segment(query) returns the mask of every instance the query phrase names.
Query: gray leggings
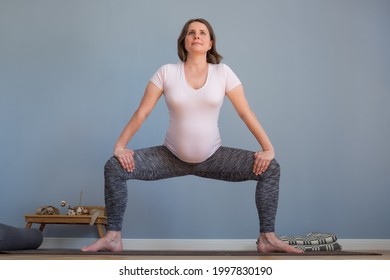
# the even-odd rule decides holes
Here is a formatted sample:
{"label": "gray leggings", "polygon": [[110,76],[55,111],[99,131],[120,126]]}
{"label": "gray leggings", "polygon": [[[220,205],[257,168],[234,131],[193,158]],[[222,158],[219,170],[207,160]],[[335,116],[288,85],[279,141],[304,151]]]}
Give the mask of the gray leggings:
{"label": "gray leggings", "polygon": [[153,147],[136,150],[134,154],[135,168],[133,172],[128,172],[122,168],[118,160],[114,157],[108,160],[105,166],[105,198],[108,220],[107,230],[117,231],[121,231],[124,214],[127,204],[127,180],[133,179],[144,180],[157,180],[174,177],[189,175],[193,175],[201,177],[236,182],[249,180],[253,180],[257,181],[255,196],[255,200],[259,216],[260,232],[275,232],[275,218],[278,204],[279,188],[280,168],[276,160],[272,160],[267,170],[261,175],[256,176],[252,171],[254,162],[254,152],[238,149],[225,147],[221,147],[209,158],[203,162],[194,164],[184,162],[179,159],[164,146]]}

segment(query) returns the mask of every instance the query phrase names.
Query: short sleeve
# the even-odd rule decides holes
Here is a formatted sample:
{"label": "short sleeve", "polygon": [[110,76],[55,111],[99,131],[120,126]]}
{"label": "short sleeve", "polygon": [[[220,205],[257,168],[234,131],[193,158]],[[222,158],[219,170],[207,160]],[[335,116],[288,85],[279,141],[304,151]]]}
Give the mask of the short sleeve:
{"label": "short sleeve", "polygon": [[225,74],[226,84],[225,91],[226,93],[233,89],[239,85],[241,84],[241,82],[240,80],[230,67],[224,64],[224,68]]}
{"label": "short sleeve", "polygon": [[161,67],[154,73],[155,74],[151,77],[150,81],[158,87],[159,89],[164,90],[164,85],[166,77],[167,71],[167,69],[168,65],[165,65]]}

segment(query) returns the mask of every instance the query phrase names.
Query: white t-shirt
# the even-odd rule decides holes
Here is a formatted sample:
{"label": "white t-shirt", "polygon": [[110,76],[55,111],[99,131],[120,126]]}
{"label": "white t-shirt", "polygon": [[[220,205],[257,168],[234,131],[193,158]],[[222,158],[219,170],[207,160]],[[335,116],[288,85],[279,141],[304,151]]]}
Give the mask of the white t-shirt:
{"label": "white t-shirt", "polygon": [[151,81],[159,88],[163,91],[169,112],[169,125],[164,144],[170,151],[183,161],[191,163],[198,163],[203,161],[210,157],[221,145],[221,139],[218,126],[218,119],[221,106],[222,106],[225,94],[237,86],[241,84],[241,82],[232,70],[226,64],[208,64],[208,72],[207,79],[202,88],[196,90],[189,85],[185,77],[184,66],[184,62],[176,64],[167,64],[163,66],[152,76]]}

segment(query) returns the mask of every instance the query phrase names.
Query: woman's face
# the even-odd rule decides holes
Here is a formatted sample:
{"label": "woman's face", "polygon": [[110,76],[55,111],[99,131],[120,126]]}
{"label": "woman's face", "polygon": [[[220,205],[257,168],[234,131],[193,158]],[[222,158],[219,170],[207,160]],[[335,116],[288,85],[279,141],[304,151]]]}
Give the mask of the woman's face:
{"label": "woman's face", "polygon": [[185,49],[187,50],[188,54],[202,54],[207,53],[207,51],[211,49],[212,45],[212,43],[209,32],[207,28],[203,23],[194,21],[190,24],[188,28],[187,34],[185,40]]}

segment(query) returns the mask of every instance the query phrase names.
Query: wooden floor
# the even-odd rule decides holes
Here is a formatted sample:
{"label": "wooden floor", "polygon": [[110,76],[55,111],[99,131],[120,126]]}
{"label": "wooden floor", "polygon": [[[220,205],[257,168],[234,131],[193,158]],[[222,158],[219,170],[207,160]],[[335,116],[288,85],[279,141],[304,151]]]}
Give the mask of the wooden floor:
{"label": "wooden floor", "polygon": [[366,251],[369,252],[379,253],[383,255],[352,255],[330,256],[288,256],[146,256],[141,255],[133,256],[105,255],[48,255],[38,254],[40,255],[32,254],[0,254],[0,260],[390,260],[390,250],[381,251],[377,250],[375,251]]}

